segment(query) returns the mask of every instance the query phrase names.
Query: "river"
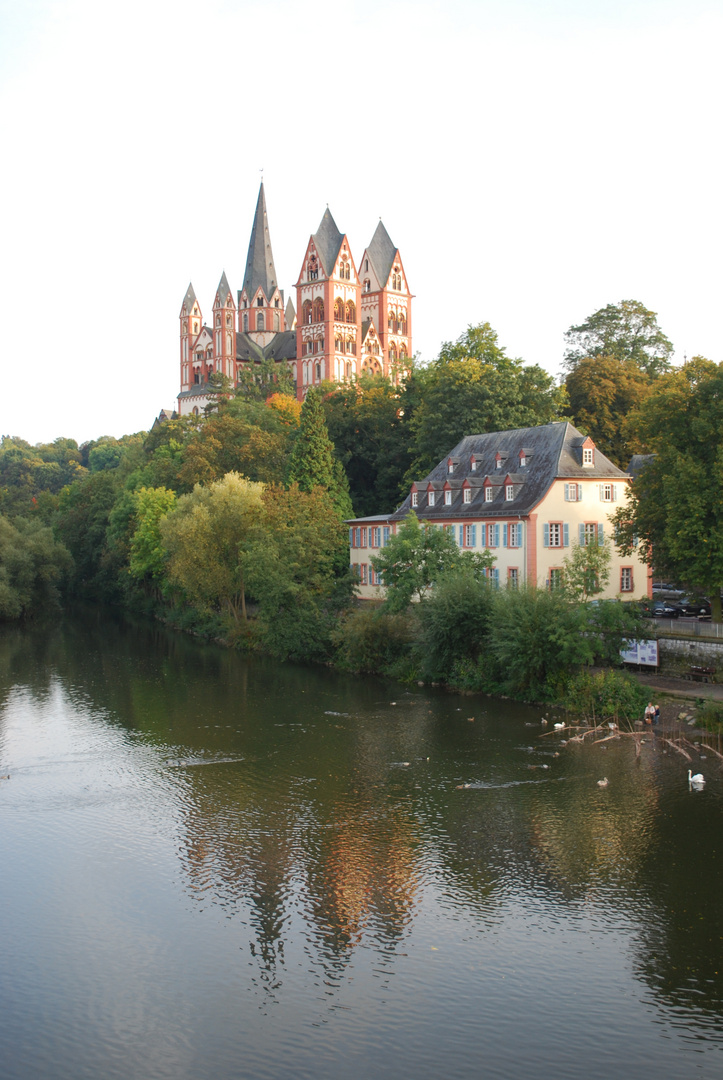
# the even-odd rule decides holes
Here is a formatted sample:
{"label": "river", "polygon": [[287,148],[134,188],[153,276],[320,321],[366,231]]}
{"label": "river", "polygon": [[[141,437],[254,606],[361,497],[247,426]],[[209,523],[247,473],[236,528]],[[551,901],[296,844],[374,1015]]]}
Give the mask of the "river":
{"label": "river", "polygon": [[701,792],[689,789],[685,759],[650,740],[637,761],[630,740],[568,746],[537,708],[240,656],[143,622],[92,609],[45,626],[0,629],[0,775],[0,891],[0,1070],[5,1080],[265,1080],[413,1078],[713,1078],[723,1072],[723,812],[723,774],[714,755],[691,756],[708,781]]}

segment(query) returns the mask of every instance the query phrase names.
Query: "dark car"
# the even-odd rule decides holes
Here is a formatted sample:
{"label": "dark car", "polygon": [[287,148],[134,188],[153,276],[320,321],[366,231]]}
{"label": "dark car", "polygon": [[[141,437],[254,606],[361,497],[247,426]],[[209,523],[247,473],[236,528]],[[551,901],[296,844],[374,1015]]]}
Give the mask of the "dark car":
{"label": "dark car", "polygon": [[674,603],[664,600],[655,600],[648,606],[648,614],[653,617],[658,618],[678,618],[680,614],[680,610]]}
{"label": "dark car", "polygon": [[704,598],[684,598],[676,602],[679,613],[679,615],[687,617],[707,618],[711,617],[711,604]]}

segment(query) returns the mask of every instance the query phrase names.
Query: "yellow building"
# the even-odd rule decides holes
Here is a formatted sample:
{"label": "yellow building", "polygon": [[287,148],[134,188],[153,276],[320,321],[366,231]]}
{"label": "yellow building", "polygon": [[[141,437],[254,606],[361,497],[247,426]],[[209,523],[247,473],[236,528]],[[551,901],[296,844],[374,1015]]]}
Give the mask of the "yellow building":
{"label": "yellow building", "polygon": [[624,558],[615,547],[611,517],[624,500],[631,477],[618,468],[568,421],[466,437],[423,480],[413,483],[409,495],[394,513],[350,520],[350,560],[357,576],[359,596],[368,599],[383,598],[383,589],[370,561],[412,509],[421,521],[452,530],[459,547],[471,551],[489,550],[497,557],[490,576],[499,584],[531,583],[552,588],[562,584],[563,561],[574,545],[609,539],[612,553],[609,582],[600,597],[625,599],[652,595],[652,577],[637,553]]}

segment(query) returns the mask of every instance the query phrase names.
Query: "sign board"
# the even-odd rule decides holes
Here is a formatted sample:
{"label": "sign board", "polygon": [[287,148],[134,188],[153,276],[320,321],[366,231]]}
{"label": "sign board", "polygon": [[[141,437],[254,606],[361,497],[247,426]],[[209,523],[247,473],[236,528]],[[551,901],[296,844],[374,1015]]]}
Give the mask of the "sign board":
{"label": "sign board", "polygon": [[651,641],[628,641],[625,643],[626,647],[621,650],[621,658],[625,663],[629,663],[657,667],[659,662],[658,657],[658,643],[655,639]]}

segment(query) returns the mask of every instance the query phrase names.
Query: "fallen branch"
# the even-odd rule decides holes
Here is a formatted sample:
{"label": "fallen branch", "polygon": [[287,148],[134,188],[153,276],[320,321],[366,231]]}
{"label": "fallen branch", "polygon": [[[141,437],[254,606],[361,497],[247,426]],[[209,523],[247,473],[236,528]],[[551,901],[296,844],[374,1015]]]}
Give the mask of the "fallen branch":
{"label": "fallen branch", "polygon": [[593,741],[594,746],[595,745],[619,738],[619,733],[615,732],[607,737]]}
{"label": "fallen branch", "polygon": [[662,740],[683,756],[690,762],[692,762],[692,758],[682,747],[675,743],[669,739],[665,738]]}

